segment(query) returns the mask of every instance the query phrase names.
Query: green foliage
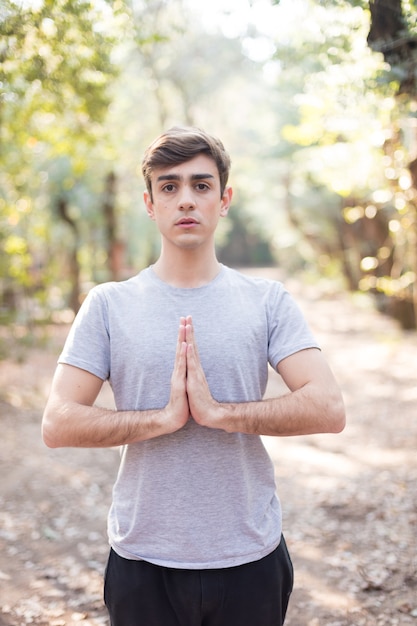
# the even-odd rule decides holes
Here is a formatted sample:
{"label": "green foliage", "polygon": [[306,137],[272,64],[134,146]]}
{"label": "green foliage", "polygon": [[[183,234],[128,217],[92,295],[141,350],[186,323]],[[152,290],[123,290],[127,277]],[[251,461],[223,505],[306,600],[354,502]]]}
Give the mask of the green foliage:
{"label": "green foliage", "polygon": [[58,197],[72,195],[76,189],[83,189],[85,196],[97,191],[97,184],[91,173],[96,160],[104,161],[98,156],[97,146],[102,154],[106,148],[106,136],[102,125],[110,103],[108,85],[117,75],[110,56],[115,37],[106,32],[105,12],[100,13],[92,1],[44,0],[44,2],[22,6],[10,1],[4,1],[0,15],[0,220],[2,295],[19,290],[19,285],[25,288],[26,298],[42,294],[45,287],[54,282],[63,269],[54,258],[61,254],[61,262],[66,263],[61,243],[62,226],[58,224],[52,209]]}
{"label": "green foliage", "polygon": [[[286,150],[281,149],[286,158],[290,157],[286,203],[290,223],[302,234],[322,267],[327,266],[323,259],[337,259],[351,289],[369,290],[385,297],[379,300],[388,311],[391,301],[404,302],[406,310],[412,309],[417,279],[415,256],[416,224],[416,176],[413,181],[409,170],[417,148],[413,132],[416,108],[412,89],[407,95],[405,78],[385,63],[382,54],[372,52],[367,45],[370,22],[369,3],[362,2],[305,0],[294,5],[285,30],[287,38],[278,40],[276,58],[282,69],[276,88],[289,93],[297,115],[281,125],[281,134]],[[406,41],[413,37],[416,20],[415,3],[403,2],[403,10],[409,30],[404,36]],[[406,327],[410,325],[408,313],[401,321]],[[289,4],[282,0],[279,7],[289,9]],[[303,12],[303,29],[298,27]],[[414,327],[417,318],[414,312]]]}
{"label": "green foliage", "polygon": [[[324,272],[344,271],[349,286],[391,296],[409,297],[415,287],[415,183],[408,167],[416,151],[413,127],[417,107],[407,92],[397,93],[405,78],[367,45],[371,13],[366,0],[271,0],[271,18],[262,27],[259,18],[267,3],[250,1],[247,27],[241,27],[239,36],[226,33],[225,20],[219,19],[217,28],[202,20],[208,7],[186,0],[94,1],[80,0],[48,0],[24,4],[3,0],[0,12],[0,305],[3,310],[20,300],[62,309],[73,295],[74,275],[85,285],[108,279],[109,251],[103,210],[104,180],[110,171],[117,177],[115,237],[126,251],[124,272],[128,275],[153,260],[158,252],[157,233],[141,208],[140,160],[145,146],[163,129],[177,123],[196,124],[221,137],[233,155],[232,184],[238,191],[226,230],[220,234],[219,253],[233,256],[232,264],[270,263],[272,249],[277,260],[290,269],[314,263]],[[416,36],[416,2],[402,1],[406,35]],[[21,307],[27,316],[38,316],[39,305]]]}
{"label": "green foliage", "polygon": [[[7,139],[17,134],[21,145],[30,136],[49,142],[56,137],[57,130],[62,132],[62,141],[72,133],[90,138],[95,124],[103,120],[109,103],[109,98],[105,88],[108,80],[114,73],[109,54],[113,39],[95,28],[94,24],[97,17],[91,2],[56,1],[46,0],[39,9],[20,9],[9,1],[9,10],[1,22],[2,46],[1,56],[2,62],[1,70],[3,122],[1,126],[4,146]],[[65,128],[60,117],[65,116]],[[63,145],[61,151],[68,146]]]}

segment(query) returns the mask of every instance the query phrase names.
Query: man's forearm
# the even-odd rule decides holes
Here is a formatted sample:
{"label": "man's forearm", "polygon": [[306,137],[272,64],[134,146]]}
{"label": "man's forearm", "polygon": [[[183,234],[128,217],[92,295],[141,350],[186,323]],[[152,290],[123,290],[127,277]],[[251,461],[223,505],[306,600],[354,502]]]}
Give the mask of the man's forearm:
{"label": "man's forearm", "polygon": [[176,429],[173,421],[169,421],[166,409],[159,409],[143,411],[119,411],[92,406],[87,406],[68,402],[58,406],[49,406],[45,412],[42,427],[43,439],[48,447],[110,447],[123,445],[149,439],[172,432]]}
{"label": "man's forearm", "polygon": [[345,412],[341,394],[336,390],[330,394],[323,394],[307,385],[307,386],[279,397],[254,402],[236,403],[217,403],[210,408],[206,418],[202,423],[207,426],[216,427],[229,432],[239,432],[250,434],[276,436],[290,436],[320,433],[337,433],[344,429],[345,421]]}
{"label": "man's forearm", "polygon": [[167,406],[159,409],[118,411],[98,407],[94,405],[102,385],[102,380],[87,371],[65,364],[58,365],[44,413],[42,424],[43,441],[50,447],[110,447],[124,445],[153,438],[174,432],[186,424],[190,414],[186,390],[186,381],[185,344],[182,340],[185,331],[179,334],[175,364],[171,380],[171,392]]}

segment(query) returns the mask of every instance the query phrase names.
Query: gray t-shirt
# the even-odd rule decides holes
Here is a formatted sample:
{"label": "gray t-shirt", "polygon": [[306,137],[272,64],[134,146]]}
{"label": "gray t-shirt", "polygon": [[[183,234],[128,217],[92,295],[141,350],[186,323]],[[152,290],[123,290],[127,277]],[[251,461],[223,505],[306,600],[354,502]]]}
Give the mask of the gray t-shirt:
{"label": "gray t-shirt", "polygon": [[[117,410],[138,410],[162,408],[168,403],[180,316],[192,315],[199,354],[212,395],[218,402],[244,402],[261,400],[266,388],[269,362],[274,369],[282,359],[300,350],[317,346],[297,305],[280,282],[245,276],[223,265],[213,282],[198,288],[176,288],[161,281],[150,267],[127,281],[102,284],[91,290],[75,320],[59,361],[87,370],[111,384]],[[282,529],[280,503],[276,494],[273,465],[259,436],[227,432],[200,426],[191,419],[176,433],[121,447],[121,460],[108,521],[109,543],[120,556],[130,559],[141,559],[166,567],[197,569],[230,567],[257,560],[269,554],[279,543]]]}

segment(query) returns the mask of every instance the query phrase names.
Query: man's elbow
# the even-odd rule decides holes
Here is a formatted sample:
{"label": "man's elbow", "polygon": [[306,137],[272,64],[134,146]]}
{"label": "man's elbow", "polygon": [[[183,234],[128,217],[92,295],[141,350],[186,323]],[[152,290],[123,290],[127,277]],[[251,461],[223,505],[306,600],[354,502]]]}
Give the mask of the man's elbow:
{"label": "man's elbow", "polygon": [[59,443],[56,436],[51,428],[43,422],[42,425],[41,432],[43,441],[45,445],[49,448],[56,448],[60,447]]}
{"label": "man's elbow", "polygon": [[344,429],[346,425],[346,413],[344,404],[342,396],[339,394],[331,401],[329,408],[329,432],[336,434],[341,433]]}
{"label": "man's elbow", "polygon": [[64,447],[64,444],[62,443],[60,435],[55,423],[52,412],[47,406],[43,415],[41,429],[41,433],[44,444],[49,448],[55,448]]}

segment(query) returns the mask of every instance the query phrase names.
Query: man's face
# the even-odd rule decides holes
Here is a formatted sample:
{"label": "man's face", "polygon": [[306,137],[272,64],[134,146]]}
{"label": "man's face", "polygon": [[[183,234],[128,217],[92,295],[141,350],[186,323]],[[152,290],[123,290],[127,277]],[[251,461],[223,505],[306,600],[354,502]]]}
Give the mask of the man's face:
{"label": "man's face", "polygon": [[156,223],[165,242],[183,248],[195,248],[206,242],[212,243],[219,218],[227,215],[233,191],[228,186],[221,196],[219,174],[215,162],[209,157],[202,154],[184,163],[157,169],[153,172],[151,179],[152,189],[152,199],[147,191],[143,194],[148,214]]}

